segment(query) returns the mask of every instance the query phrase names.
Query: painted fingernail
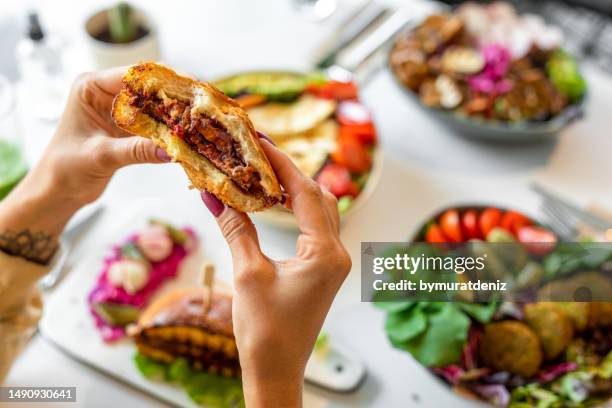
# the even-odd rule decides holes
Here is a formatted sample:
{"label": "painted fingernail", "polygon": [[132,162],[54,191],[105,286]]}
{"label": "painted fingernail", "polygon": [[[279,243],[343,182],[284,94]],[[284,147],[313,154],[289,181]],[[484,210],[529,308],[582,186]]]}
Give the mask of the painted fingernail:
{"label": "painted fingernail", "polygon": [[280,203],[283,204],[285,204],[287,201],[287,194],[283,193],[281,197]]}
{"label": "painted fingernail", "polygon": [[172,158],[168,155],[166,151],[159,147],[157,147],[155,153],[158,159],[163,162],[171,162]]}
{"label": "painted fingernail", "polygon": [[263,133],[258,131],[257,132],[258,136],[261,138],[265,140],[274,146],[276,146],[276,145],[272,139]]}
{"label": "painted fingernail", "polygon": [[225,205],[216,197],[210,193],[206,191],[201,191],[201,197],[208,210],[212,213],[214,217],[219,217],[225,209]]}

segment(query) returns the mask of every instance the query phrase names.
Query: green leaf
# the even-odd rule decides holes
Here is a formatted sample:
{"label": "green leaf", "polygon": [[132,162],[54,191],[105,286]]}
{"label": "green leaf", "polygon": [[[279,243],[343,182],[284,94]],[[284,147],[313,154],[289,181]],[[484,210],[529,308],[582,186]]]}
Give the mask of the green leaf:
{"label": "green leaf", "polygon": [[330,345],[329,336],[326,332],[321,332],[317,338],[313,349],[314,353],[321,358],[325,358],[329,354],[330,350]]}
{"label": "green leaf", "polygon": [[199,404],[217,407],[244,407],[245,405],[242,390],[242,384],[240,380],[235,378],[227,378],[222,376],[199,371],[192,369],[185,359],[178,359],[169,365],[159,363],[137,352],[134,358],[138,370],[147,378],[157,380],[163,380],[171,382],[181,386],[194,401]]}
{"label": "green leaf", "polygon": [[575,101],[579,100],[586,92],[587,88],[586,82],[579,70],[578,64],[574,58],[563,50],[557,50],[552,56],[547,63],[546,68],[548,75],[555,86],[560,92],[568,96],[570,100]]}
{"label": "green leaf", "polygon": [[388,314],[386,321],[385,328],[390,339],[395,343],[407,341],[422,333],[427,327],[427,318],[424,312],[420,308],[416,307],[411,309],[395,313]]}
{"label": "green leaf", "polygon": [[134,356],[134,361],[137,368],[141,373],[145,377],[152,380],[164,380],[166,377],[166,367],[164,364],[158,363],[154,361],[139,353]]}
{"label": "green leaf", "polygon": [[563,407],[561,399],[554,393],[544,388],[539,383],[532,383],[524,386],[518,387],[512,392],[511,397],[512,402],[508,407],[520,408],[518,407],[528,406],[538,408],[552,408]]}
{"label": "green leaf", "polygon": [[426,366],[444,366],[458,361],[460,357],[467,340],[467,336],[470,325],[470,319],[452,303],[442,303],[438,309],[431,312],[428,316],[428,325],[426,330],[418,336],[402,344],[395,342],[395,345],[408,351],[420,362]]}
{"label": "green leaf", "polygon": [[187,360],[182,358],[179,358],[172,363],[168,368],[168,380],[177,382],[181,383],[188,379],[192,372],[191,368]]}
{"label": "green leaf", "polygon": [[353,202],[353,198],[350,196],[342,196],[338,201],[337,205],[338,211],[341,215],[346,213],[350,208]]}
{"label": "green leaf", "polygon": [[125,258],[143,261],[148,262],[144,256],[140,251],[134,242],[128,242],[120,247],[121,255]]}
{"label": "green leaf", "polygon": [[180,245],[184,245],[188,238],[188,234],[184,231],[175,227],[168,223],[155,218],[149,220],[149,224],[158,224],[164,227],[167,231],[171,238],[176,244]]}
{"label": "green leaf", "polygon": [[373,302],[374,306],[389,313],[400,312],[409,309],[413,306],[419,302],[411,301],[379,301],[377,302]]}
{"label": "green leaf", "polygon": [[498,306],[498,302],[490,302],[488,303],[458,303],[457,306],[464,311],[473,318],[483,324],[490,322],[491,319],[497,310]]}
{"label": "green leaf", "polygon": [[217,407],[244,407],[244,401],[242,393],[242,386],[239,380],[232,378],[227,378],[220,376],[202,372],[196,372],[185,381],[182,384],[190,397],[199,404]]}
{"label": "green leaf", "polygon": [[564,375],[560,380],[560,387],[559,391],[560,395],[575,403],[579,403],[584,401],[588,398],[589,392],[588,394],[589,384],[592,378],[592,374],[582,371],[576,371]]}
{"label": "green leaf", "polygon": [[612,351],[607,354],[607,355],[601,362],[597,370],[598,376],[604,379],[611,379],[612,377]]}

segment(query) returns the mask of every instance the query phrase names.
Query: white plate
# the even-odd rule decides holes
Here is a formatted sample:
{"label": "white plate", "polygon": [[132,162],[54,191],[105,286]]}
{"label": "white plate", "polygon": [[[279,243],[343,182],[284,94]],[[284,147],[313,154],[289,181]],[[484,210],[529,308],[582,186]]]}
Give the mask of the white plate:
{"label": "white plate", "polygon": [[[366,203],[373,194],[379,181],[383,166],[384,154],[378,145],[373,155],[372,167],[364,189],[359,194],[345,213],[341,215],[341,223],[351,214],[355,212]],[[253,218],[276,227],[291,230],[297,230],[297,225],[296,220],[294,215],[283,207],[278,205],[265,211],[251,214]]]}

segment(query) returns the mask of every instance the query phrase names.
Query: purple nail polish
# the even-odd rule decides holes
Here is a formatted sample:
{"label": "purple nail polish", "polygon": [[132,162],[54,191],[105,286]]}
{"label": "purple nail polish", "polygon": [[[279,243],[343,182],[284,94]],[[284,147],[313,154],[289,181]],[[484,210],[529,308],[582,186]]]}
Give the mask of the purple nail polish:
{"label": "purple nail polish", "polygon": [[272,139],[263,133],[258,131],[255,133],[257,133],[259,137],[269,142],[270,143],[274,146],[276,146],[276,145]]}
{"label": "purple nail polish", "polygon": [[163,162],[171,162],[172,158],[168,155],[166,151],[159,147],[157,147],[155,152],[158,159]]}
{"label": "purple nail polish", "polygon": [[225,206],[220,200],[210,193],[206,191],[201,191],[201,197],[204,203],[209,210],[213,215],[215,217],[219,217],[225,209]]}

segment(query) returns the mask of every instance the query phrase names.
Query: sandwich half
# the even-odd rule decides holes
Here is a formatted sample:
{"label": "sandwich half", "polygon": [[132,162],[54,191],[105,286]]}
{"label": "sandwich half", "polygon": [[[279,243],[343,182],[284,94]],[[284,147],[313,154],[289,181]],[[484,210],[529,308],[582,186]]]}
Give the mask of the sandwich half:
{"label": "sandwich half", "polygon": [[259,143],[258,137],[252,124],[247,115],[237,103],[209,84],[179,75],[165,66],[150,62],[146,62],[130,67],[123,78],[124,87],[114,100],[112,115],[115,124],[126,131],[149,138],[168,153],[173,160],[181,164],[195,188],[208,191],[228,205],[243,212],[261,211],[277,203],[281,198],[281,189],[269,162]]}
{"label": "sandwich half", "polygon": [[230,294],[215,290],[210,307],[207,311],[204,306],[204,288],[185,288],[173,291],[161,297],[150,305],[142,314],[136,326],[130,327],[129,331],[139,352],[145,356],[161,363],[169,364],[180,358],[186,359],[195,369],[230,377],[238,377],[240,373],[239,357],[232,326],[232,298]]}

